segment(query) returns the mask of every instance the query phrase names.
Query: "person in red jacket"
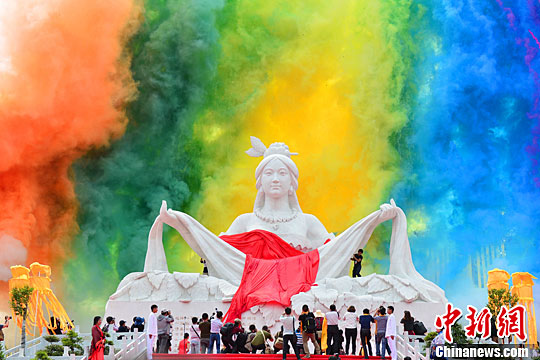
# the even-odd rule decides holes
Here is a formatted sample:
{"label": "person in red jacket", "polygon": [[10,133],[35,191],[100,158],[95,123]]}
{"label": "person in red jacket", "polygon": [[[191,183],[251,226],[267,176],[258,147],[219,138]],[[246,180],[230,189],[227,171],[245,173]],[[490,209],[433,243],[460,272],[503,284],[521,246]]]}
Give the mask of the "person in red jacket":
{"label": "person in red jacket", "polygon": [[184,335],[184,339],[183,340],[179,342],[178,350],[178,354],[188,354],[190,349],[189,333],[185,333]]}

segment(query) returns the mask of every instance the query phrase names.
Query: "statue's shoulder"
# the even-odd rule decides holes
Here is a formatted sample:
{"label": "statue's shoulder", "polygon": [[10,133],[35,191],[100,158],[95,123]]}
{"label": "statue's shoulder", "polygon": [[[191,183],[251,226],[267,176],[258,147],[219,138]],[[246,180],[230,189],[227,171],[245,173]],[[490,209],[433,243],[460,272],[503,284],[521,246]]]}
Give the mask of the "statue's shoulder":
{"label": "statue's shoulder", "polygon": [[320,224],[322,225],[321,221],[314,215],[312,214],[303,213],[304,219],[308,225]]}
{"label": "statue's shoulder", "polygon": [[252,213],[246,213],[239,215],[235,220],[235,221],[244,222],[251,220],[255,215]]}
{"label": "statue's shoulder", "polygon": [[253,222],[254,213],[246,213],[240,215],[234,220],[225,234],[227,235],[236,234],[242,233],[247,231],[248,225]]}
{"label": "statue's shoulder", "polygon": [[307,226],[311,238],[318,239],[327,239],[329,234],[325,227],[322,223],[315,215],[309,214],[304,214],[304,220]]}
{"label": "statue's shoulder", "polygon": [[254,214],[252,213],[247,213],[239,215],[235,220],[234,220],[229,229],[227,232],[229,233],[231,232],[235,233],[244,232],[248,224],[249,224],[254,221],[253,220]]}

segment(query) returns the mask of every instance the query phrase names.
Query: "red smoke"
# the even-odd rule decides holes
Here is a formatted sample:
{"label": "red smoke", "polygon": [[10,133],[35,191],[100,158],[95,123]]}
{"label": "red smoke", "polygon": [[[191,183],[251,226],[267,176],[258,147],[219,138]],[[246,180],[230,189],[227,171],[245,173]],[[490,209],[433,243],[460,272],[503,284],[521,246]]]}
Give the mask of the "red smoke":
{"label": "red smoke", "polygon": [[[140,12],[131,0],[98,1],[49,0],[31,1],[5,1],[0,7],[0,77],[0,239],[5,236],[10,246],[27,248],[27,262],[38,261],[47,264],[60,260],[67,254],[70,236],[77,230],[75,220],[77,206],[70,168],[72,162],[91,148],[105,146],[113,139],[122,136],[127,120],[123,111],[124,105],[135,93],[135,87],[129,72],[129,57],[122,52],[124,43],[136,28]],[[13,266],[6,261],[0,262],[0,267]],[[19,264],[22,259],[12,259]],[[9,253],[9,247],[1,250]]]}

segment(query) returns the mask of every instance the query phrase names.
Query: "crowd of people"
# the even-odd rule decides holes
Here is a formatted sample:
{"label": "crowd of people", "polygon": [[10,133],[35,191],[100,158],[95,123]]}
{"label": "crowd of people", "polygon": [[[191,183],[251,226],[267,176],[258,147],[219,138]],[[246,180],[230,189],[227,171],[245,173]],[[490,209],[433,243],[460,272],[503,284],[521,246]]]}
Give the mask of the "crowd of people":
{"label": "crowd of people", "polygon": [[[119,333],[137,330],[147,332],[147,355],[150,360],[154,352],[161,353],[177,352],[181,354],[228,353],[282,353],[284,358],[292,351],[299,360],[302,353],[306,359],[310,357],[310,342],[315,353],[331,355],[337,354],[373,356],[372,339],[374,335],[375,355],[385,360],[386,354],[393,360],[397,359],[396,342],[397,325],[393,306],[386,307],[381,306],[372,314],[369,309],[364,309],[359,315],[353,305],[349,307],[342,318],[334,305],[330,305],[330,312],[323,313],[320,309],[312,313],[307,305],[303,305],[301,314],[296,319],[292,314],[291,308],[286,308],[280,318],[280,330],[272,335],[267,325],[258,330],[253,323],[246,331],[241,320],[236,318],[234,322],[223,323],[223,312],[217,311],[210,316],[204,312],[200,318],[193,317],[176,349],[172,350],[172,326],[174,319],[169,310],[164,309],[159,312],[158,305],[152,305],[146,325],[144,318],[134,317],[131,328],[127,327],[126,322],[122,319],[117,327],[114,317],[107,317],[105,326],[96,331],[96,345],[101,335],[112,330]],[[426,331],[423,325],[416,327],[415,321],[409,311],[405,311],[400,323],[409,335],[424,335]],[[364,250],[360,250],[350,258],[353,263],[353,277],[360,277]],[[204,266],[204,273],[208,274],[205,260],[201,258],[201,262]],[[361,349],[357,349],[358,335],[360,339]],[[372,324],[376,324],[372,335]]]}
{"label": "crowd of people", "polygon": [[[310,346],[314,349],[315,354],[333,355],[338,354],[372,356],[396,358],[396,335],[398,326],[392,306],[385,307],[381,306],[373,312],[365,308],[359,315],[354,306],[349,306],[346,313],[341,317],[335,305],[331,305],[329,311],[324,313],[320,310],[312,312],[307,305],[303,305],[301,314],[296,318],[289,307],[285,308],[279,320],[279,331],[272,335],[267,325],[259,329],[253,324],[246,329],[240,319],[227,323],[223,323],[223,312],[217,311],[211,315],[203,313],[201,317],[192,317],[176,349],[172,349],[172,327],[174,320],[169,310],[159,310],[157,305],[152,305],[146,324],[144,318],[135,317],[130,329],[122,319],[117,327],[114,317],[108,317],[104,326],[97,331],[96,344],[101,335],[111,329],[119,333],[137,330],[147,332],[147,355],[150,360],[154,352],[161,353],[177,352],[181,354],[222,353],[254,353],[258,352],[276,354],[281,352],[284,359],[286,355],[293,352],[298,360],[302,354],[306,358],[311,357]],[[409,311],[405,311],[403,317],[399,322],[410,336],[415,334],[415,321]],[[372,333],[372,324],[376,324],[374,333]],[[361,344],[357,350],[358,336]],[[373,342],[375,349],[372,348],[372,336]],[[421,332],[425,333],[425,328]]]}

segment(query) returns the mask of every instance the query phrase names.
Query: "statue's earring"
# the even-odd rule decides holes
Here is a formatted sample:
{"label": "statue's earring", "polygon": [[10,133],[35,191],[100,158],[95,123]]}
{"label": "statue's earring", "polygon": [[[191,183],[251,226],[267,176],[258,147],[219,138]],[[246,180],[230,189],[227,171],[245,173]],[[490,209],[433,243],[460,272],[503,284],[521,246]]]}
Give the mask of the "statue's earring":
{"label": "statue's earring", "polygon": [[293,195],[293,187],[291,186],[288,192],[289,195]]}

